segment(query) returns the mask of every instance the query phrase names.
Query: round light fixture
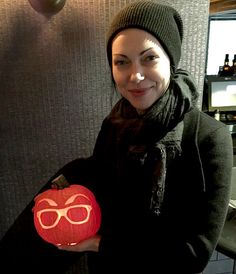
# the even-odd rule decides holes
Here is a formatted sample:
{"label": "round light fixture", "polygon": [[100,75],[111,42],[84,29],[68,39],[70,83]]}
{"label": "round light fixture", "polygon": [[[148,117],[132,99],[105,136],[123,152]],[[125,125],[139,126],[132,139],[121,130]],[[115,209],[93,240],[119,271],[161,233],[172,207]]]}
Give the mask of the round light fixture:
{"label": "round light fixture", "polygon": [[53,15],[59,12],[64,6],[66,2],[66,0],[29,0],[29,2],[33,9],[42,14],[47,15]]}

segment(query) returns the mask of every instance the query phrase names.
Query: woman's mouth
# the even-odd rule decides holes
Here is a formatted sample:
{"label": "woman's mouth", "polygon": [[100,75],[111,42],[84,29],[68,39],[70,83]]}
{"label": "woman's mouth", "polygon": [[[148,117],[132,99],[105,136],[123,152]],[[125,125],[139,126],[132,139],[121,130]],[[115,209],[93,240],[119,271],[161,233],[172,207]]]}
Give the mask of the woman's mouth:
{"label": "woman's mouth", "polygon": [[129,89],[128,92],[129,92],[134,96],[138,96],[136,97],[141,96],[142,96],[146,94],[150,89],[151,88],[139,88],[135,89]]}

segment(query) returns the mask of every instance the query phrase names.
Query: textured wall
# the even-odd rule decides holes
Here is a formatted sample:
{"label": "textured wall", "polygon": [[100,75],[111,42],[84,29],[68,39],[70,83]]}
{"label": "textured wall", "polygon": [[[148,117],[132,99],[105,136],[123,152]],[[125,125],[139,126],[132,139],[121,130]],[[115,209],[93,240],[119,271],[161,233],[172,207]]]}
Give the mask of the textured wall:
{"label": "textured wall", "polygon": [[[105,54],[105,32],[109,22],[116,11],[130,1],[114,0],[68,0],[63,10],[52,18],[46,18],[33,10],[27,0],[1,0],[0,11],[0,178],[0,238],[15,219],[41,187],[58,168],[78,156],[87,156],[91,153],[102,119],[109,111],[116,98],[111,87],[110,76]],[[208,14],[208,0],[175,0],[166,2],[175,6],[182,14],[186,28],[181,66],[191,71],[195,76],[200,90],[202,90],[204,72]]]}

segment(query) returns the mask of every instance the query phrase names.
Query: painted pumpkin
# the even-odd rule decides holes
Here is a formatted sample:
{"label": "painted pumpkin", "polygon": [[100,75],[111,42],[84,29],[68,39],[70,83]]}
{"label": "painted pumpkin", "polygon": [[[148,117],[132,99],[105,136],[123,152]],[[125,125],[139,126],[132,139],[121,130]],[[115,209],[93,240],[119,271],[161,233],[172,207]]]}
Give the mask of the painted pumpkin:
{"label": "painted pumpkin", "polygon": [[87,188],[81,185],[77,185],[70,185],[63,188],[58,186],[41,193],[34,198],[35,204],[33,209],[34,217],[34,224],[38,233],[44,240],[57,246],[62,245],[76,245],[81,241],[95,235],[100,227],[101,221],[101,213],[100,208],[93,193]]}

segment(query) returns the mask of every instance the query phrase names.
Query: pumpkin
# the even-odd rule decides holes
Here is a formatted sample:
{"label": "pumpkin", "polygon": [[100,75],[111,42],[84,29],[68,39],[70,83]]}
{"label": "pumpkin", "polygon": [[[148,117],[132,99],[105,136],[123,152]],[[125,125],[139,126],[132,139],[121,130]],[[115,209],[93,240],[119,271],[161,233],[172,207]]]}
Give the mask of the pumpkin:
{"label": "pumpkin", "polygon": [[[74,184],[70,185],[66,182],[65,177],[61,175],[53,181],[52,188],[45,191],[36,196],[34,199],[35,204],[32,210],[34,215],[34,225],[39,236],[46,241],[57,246],[64,245],[75,245],[82,241],[95,235],[100,228],[101,220],[101,211],[94,195],[89,189],[82,185],[78,185]],[[62,183],[65,185],[62,187]]]}

